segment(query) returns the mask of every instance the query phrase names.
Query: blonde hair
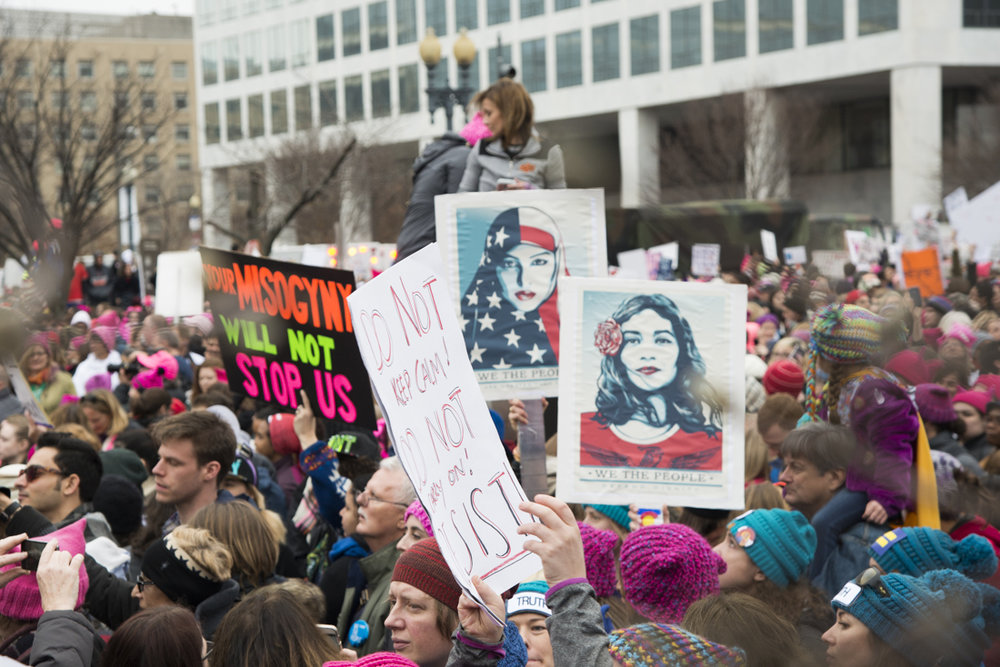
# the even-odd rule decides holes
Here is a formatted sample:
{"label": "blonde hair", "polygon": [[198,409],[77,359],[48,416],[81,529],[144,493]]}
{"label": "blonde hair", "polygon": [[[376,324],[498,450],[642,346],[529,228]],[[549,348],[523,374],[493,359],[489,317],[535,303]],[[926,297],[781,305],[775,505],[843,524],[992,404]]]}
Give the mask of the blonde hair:
{"label": "blonde hair", "polygon": [[213,580],[221,582],[228,580],[231,576],[233,564],[233,556],[224,544],[213,536],[208,530],[190,525],[183,525],[174,529],[165,539],[186,553],[197,567]]}
{"label": "blonde hair", "polygon": [[977,331],[986,331],[989,325],[992,321],[1000,319],[1000,315],[991,310],[982,310],[972,321],[972,328]]}
{"label": "blonde hair", "polygon": [[128,427],[128,416],[113,393],[106,389],[93,389],[80,399],[80,405],[93,407],[110,418],[110,424],[108,428],[108,435],[116,435]]}
{"label": "blonde hair", "polygon": [[768,449],[763,437],[756,428],[751,428],[746,432],[745,447],[745,484],[761,478],[768,479]]}
{"label": "blonde hair", "polygon": [[52,430],[55,432],[62,433],[66,433],[85,442],[94,448],[99,453],[101,449],[101,442],[97,437],[89,428],[73,422],[66,422]]}
{"label": "blonde hair", "polygon": [[227,503],[213,503],[199,510],[189,525],[206,529],[227,547],[232,555],[232,566],[242,583],[249,587],[256,587],[274,574],[278,559],[280,542],[276,540],[272,531],[259,511],[244,501],[237,500]]}
{"label": "blonde hair", "polygon": [[779,509],[788,510],[789,508],[780,491],[777,487],[770,483],[766,482],[757,484],[750,484],[745,490],[745,505],[747,510],[754,509]]}

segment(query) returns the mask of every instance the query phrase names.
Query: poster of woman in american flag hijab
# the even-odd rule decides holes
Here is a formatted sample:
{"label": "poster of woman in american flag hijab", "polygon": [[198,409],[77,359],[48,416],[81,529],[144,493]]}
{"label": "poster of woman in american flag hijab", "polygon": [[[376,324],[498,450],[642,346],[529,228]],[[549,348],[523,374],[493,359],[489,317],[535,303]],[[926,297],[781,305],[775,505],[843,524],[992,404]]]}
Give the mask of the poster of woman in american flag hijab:
{"label": "poster of woman in american flag hijab", "polygon": [[449,273],[452,291],[459,306],[459,316],[469,356],[487,400],[556,395],[558,383],[559,328],[558,285],[560,278],[567,275],[594,277],[606,276],[607,266],[603,190],[540,190],[447,195],[436,197],[437,239]]}

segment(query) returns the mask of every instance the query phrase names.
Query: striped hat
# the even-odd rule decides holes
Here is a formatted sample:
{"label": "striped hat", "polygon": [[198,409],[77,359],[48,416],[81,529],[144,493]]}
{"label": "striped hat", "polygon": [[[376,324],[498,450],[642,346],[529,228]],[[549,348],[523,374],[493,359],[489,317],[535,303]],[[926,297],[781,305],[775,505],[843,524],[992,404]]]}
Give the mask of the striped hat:
{"label": "striped hat", "polygon": [[451,609],[457,611],[458,602],[462,592],[442,554],[436,538],[428,537],[415,543],[398,557],[391,580],[409,584],[432,597]]}
{"label": "striped hat", "polygon": [[747,663],[743,651],[715,643],[689,632],[678,626],[658,623],[646,623],[613,631],[610,636],[609,651],[616,663],[625,667],[644,667],[650,665],[676,666],[689,665],[743,665]]}

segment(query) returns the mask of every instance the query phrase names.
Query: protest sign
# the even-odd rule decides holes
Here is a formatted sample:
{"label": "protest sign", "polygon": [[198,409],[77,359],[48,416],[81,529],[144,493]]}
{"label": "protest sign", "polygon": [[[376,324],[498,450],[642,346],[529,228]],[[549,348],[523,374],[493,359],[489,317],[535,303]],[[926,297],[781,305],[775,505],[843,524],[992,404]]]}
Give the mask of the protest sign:
{"label": "protest sign", "polygon": [[918,287],[924,299],[943,294],[944,292],[938,249],[934,246],[917,251],[901,252],[903,273],[905,278],[905,284],[910,287]]}
{"label": "protest sign", "polygon": [[617,278],[640,279],[644,279],[648,278],[648,264],[647,251],[641,248],[620,252],[616,255],[619,269],[615,276]]}
{"label": "protest sign", "polygon": [[694,244],[692,247],[691,270],[692,274],[700,277],[717,275],[719,270],[719,263],[721,252],[721,246],[718,244]]}
{"label": "protest sign", "polygon": [[156,314],[173,318],[204,312],[204,295],[201,277],[201,262],[199,254],[193,251],[182,251],[180,252],[162,252],[157,257],[157,281],[160,286],[169,285],[170,289],[158,289],[155,307]]}
{"label": "protest sign", "polygon": [[812,262],[819,270],[822,275],[831,278],[841,279],[844,278],[844,265],[850,261],[850,254],[845,250],[814,250],[812,253]]}
{"label": "protest sign", "polygon": [[440,195],[435,198],[437,237],[469,355],[482,391],[489,401],[530,396],[554,396],[557,390],[559,325],[557,305],[557,283],[562,276],[606,276],[607,258],[603,190],[540,190]]}
{"label": "protest sign", "polygon": [[977,262],[991,261],[996,258],[997,247],[1000,243],[1000,181],[972,199],[966,204],[952,211],[950,215],[950,222],[957,232],[957,242],[974,246],[973,259]]}
{"label": "protest sign", "polygon": [[348,298],[354,318],[360,348],[397,453],[431,519],[435,536],[454,576],[467,595],[482,603],[471,583],[471,575],[478,575],[496,591],[505,591],[540,569],[540,559],[522,548],[525,538],[516,533],[518,525],[535,520],[517,507],[526,496],[509,466],[465,349],[465,343],[441,269],[443,265],[437,244],[431,244],[365,284]]}
{"label": "protest sign", "polygon": [[776,236],[773,231],[767,230],[761,230],[760,232],[762,248],[764,258],[770,262],[777,263],[779,259]]}
{"label": "protest sign", "polygon": [[649,278],[657,280],[674,280],[677,271],[679,267],[679,245],[676,241],[670,243],[662,244],[649,248],[647,252],[647,258],[650,270]]}
{"label": "protest sign", "polygon": [[353,272],[300,265],[202,247],[201,254],[206,294],[223,335],[220,339],[221,350],[230,385],[251,397],[291,410],[297,407],[301,388],[312,398],[314,414],[326,423],[328,435],[347,425],[374,429],[375,415],[369,380],[360,356],[346,299],[355,288]]}
{"label": "protest sign", "polygon": [[969,202],[965,186],[961,186],[945,196],[943,200],[944,207],[949,220],[951,220],[953,213]]}
{"label": "protest sign", "polygon": [[793,246],[784,248],[784,261],[786,265],[804,264],[807,263],[807,257],[806,248],[803,246]]}
{"label": "protest sign", "polygon": [[746,322],[747,287],[738,285],[639,281],[606,281],[570,278],[561,283],[560,307],[563,314],[560,371],[558,495],[568,502],[681,506],[730,509],[743,507],[745,377],[732,371],[743,366],[744,354],[742,336],[733,336]]}

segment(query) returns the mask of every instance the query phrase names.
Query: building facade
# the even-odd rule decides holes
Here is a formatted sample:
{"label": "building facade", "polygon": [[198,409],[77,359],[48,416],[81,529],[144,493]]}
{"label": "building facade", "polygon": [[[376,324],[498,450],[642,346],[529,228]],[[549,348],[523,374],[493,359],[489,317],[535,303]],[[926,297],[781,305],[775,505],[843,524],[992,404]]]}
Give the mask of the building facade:
{"label": "building facade", "polygon": [[[472,86],[481,89],[496,76],[498,61],[511,62],[533,98],[541,132],[564,145],[570,187],[605,187],[610,206],[632,207],[721,193],[803,199],[814,212],[874,213],[884,220],[905,225],[915,204],[939,204],[949,174],[943,146],[984,103],[984,92],[1000,73],[1000,8],[991,0],[239,0],[198,0],[195,19],[199,137],[206,216],[231,197],[228,171],[300,130],[351,124],[384,142],[413,147],[444,130],[441,111],[433,124],[427,110],[428,71],[418,57],[418,44],[428,27],[441,37],[445,57],[433,76],[457,83],[457,67],[449,49],[464,26],[479,52],[471,67]],[[727,157],[731,165],[702,175],[699,188],[681,188],[674,177],[683,150],[698,163],[707,155]],[[789,140],[809,124],[821,140]]]}

